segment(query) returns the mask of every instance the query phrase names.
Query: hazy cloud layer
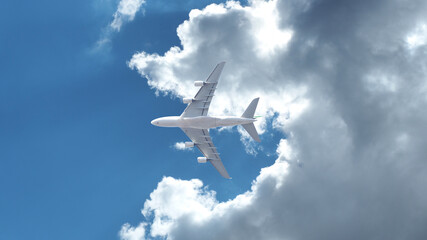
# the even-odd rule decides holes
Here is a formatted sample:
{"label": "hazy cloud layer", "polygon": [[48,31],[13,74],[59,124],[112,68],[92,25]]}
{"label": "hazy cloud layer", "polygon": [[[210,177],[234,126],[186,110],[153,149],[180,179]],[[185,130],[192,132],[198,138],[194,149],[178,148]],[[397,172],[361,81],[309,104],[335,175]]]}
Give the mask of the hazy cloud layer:
{"label": "hazy cloud layer", "polygon": [[114,18],[110,25],[111,28],[117,31],[120,31],[121,26],[126,22],[132,21],[134,18],[136,14],[140,9],[143,3],[145,3],[145,0],[121,0],[118,5],[118,7],[116,11],[113,16]]}
{"label": "hazy cloud layer", "polygon": [[[182,44],[161,55],[142,52],[134,55],[128,64],[148,79],[148,84],[159,93],[165,92],[179,96],[192,96],[196,91],[191,82],[208,75],[217,62],[227,61],[211,114],[241,113],[252,97],[261,96],[259,113],[274,118],[273,126],[290,137],[277,143],[277,161],[271,166],[262,170],[249,191],[226,202],[217,202],[215,192],[204,187],[200,180],[185,181],[167,177],[162,180],[145,203],[142,212],[149,220],[138,227],[148,236],[162,236],[171,239],[427,239],[427,191],[425,187],[427,180],[427,139],[427,30],[427,2],[394,0],[382,1],[268,1],[257,0],[244,7],[233,1],[223,5],[211,5],[202,10],[192,10],[189,19],[180,25],[177,32]],[[265,130],[265,120],[257,126]],[[195,209],[185,209],[190,203]],[[123,234],[122,239],[131,239]]]}
{"label": "hazy cloud layer", "polygon": [[133,21],[137,12],[141,10],[142,6],[145,2],[145,0],[121,0],[118,4],[117,9],[113,15],[113,19],[111,23],[107,27],[103,29],[101,35],[99,39],[96,43],[92,51],[96,52],[105,50],[104,48],[110,44],[112,36],[115,32],[119,32],[121,28],[125,23]]}

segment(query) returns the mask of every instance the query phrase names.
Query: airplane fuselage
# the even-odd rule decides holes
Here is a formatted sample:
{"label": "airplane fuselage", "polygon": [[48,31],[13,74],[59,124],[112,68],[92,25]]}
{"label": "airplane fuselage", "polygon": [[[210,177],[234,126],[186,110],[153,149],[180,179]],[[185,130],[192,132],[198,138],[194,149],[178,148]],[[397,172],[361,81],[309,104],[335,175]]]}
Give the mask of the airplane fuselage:
{"label": "airplane fuselage", "polygon": [[168,117],[163,117],[155,119],[150,123],[154,125],[161,127],[176,127],[185,128],[206,129],[219,127],[232,126],[252,123],[257,120],[253,118],[233,117],[235,116],[230,117],[228,116],[224,117],[208,116],[188,117],[172,116],[166,116]]}

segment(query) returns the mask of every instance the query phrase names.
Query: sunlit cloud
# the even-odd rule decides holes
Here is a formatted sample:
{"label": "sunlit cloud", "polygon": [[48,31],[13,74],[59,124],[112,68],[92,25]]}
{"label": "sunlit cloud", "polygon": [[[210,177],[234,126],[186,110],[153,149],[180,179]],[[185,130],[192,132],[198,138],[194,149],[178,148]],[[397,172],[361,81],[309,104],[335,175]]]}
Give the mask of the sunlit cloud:
{"label": "sunlit cloud", "polygon": [[[197,90],[192,83],[207,75],[219,61],[227,61],[209,112],[213,115],[237,115],[242,113],[251,99],[261,97],[256,114],[264,116],[255,125],[261,132],[278,131],[287,137],[274,142],[277,158],[273,165],[261,169],[249,190],[227,201],[217,201],[216,192],[197,179],[185,180],[165,176],[145,202],[142,212],[147,236],[171,239],[368,239],[376,238],[393,239],[424,239],[427,214],[427,192],[424,185],[427,180],[426,154],[427,113],[419,109],[427,109],[426,66],[426,27],[418,22],[426,22],[427,1],[385,1],[380,4],[373,4],[369,1],[317,1],[311,5],[309,1],[251,0],[246,7],[232,0],[222,4],[214,4],[190,12],[189,19],[180,24],[177,31],[181,46],[173,46],[163,54],[143,52],[135,53],[129,62],[129,67],[138,71],[157,94],[169,94],[180,98],[193,96]],[[244,132],[238,130],[248,153],[254,155],[260,150],[252,146]],[[418,8],[408,8],[408,3],[415,4]]]}

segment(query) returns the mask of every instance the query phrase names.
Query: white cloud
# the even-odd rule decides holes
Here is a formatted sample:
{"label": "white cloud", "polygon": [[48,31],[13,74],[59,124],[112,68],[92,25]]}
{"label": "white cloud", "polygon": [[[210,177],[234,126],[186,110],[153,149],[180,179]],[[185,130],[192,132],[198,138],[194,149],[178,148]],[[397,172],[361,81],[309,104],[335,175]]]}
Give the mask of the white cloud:
{"label": "white cloud", "polygon": [[240,135],[240,139],[244,146],[246,153],[251,155],[256,156],[258,152],[257,150],[259,147],[257,149],[257,146],[259,146],[258,142],[255,142],[245,129],[242,127],[238,126],[237,129]]}
{"label": "white cloud", "polygon": [[[209,6],[201,10],[191,10],[189,19],[180,25],[177,31],[183,47],[173,47],[163,55],[142,52],[134,55],[128,64],[148,79],[148,84],[159,93],[167,93],[182,97],[193,96],[197,89],[192,86],[192,82],[208,75],[217,62],[227,61],[210,114],[240,114],[253,97],[261,97],[257,114],[265,116],[257,125],[261,132],[266,131],[266,119],[273,118],[273,127],[289,136],[277,143],[277,160],[272,166],[262,169],[249,190],[224,203],[217,201],[214,192],[195,179],[188,181],[165,177],[151,194],[142,211],[147,218],[147,235],[177,239],[425,239],[427,220],[427,190],[426,138],[427,106],[427,67],[427,53],[422,45],[409,49],[406,41],[402,41],[418,22],[426,22],[427,1],[382,1],[376,5],[369,1],[318,1],[312,4],[307,1],[254,0],[245,7],[236,2]],[[259,29],[266,29],[273,37],[277,33],[291,33],[291,37],[264,47],[265,39],[257,36]],[[259,21],[259,12],[269,12],[269,20]]]}
{"label": "white cloud", "polygon": [[110,25],[111,28],[116,31],[120,31],[121,26],[125,23],[128,22],[133,21],[134,18],[136,14],[141,8],[141,7],[145,2],[145,0],[121,0],[118,5],[118,7],[116,11],[113,15],[114,18]]}
{"label": "white cloud", "polygon": [[204,189],[201,180],[195,179],[188,181],[180,180],[169,177],[165,177],[158,185],[157,189],[150,194],[150,199],[145,202],[142,212],[145,217],[149,217],[153,213],[154,217],[151,227],[151,236],[165,236],[174,226],[175,220],[182,217],[191,217],[193,222],[201,222],[210,215],[213,207],[217,204],[214,191],[210,191],[205,188]]}
{"label": "white cloud", "polygon": [[146,224],[145,223],[141,223],[136,227],[131,227],[130,224],[127,223],[123,225],[119,233],[120,239],[123,240],[141,240],[145,239],[145,228]]}
{"label": "white cloud", "polygon": [[173,146],[174,149],[179,150],[185,151],[186,149],[187,151],[190,150],[192,149],[190,148],[185,147],[185,143],[183,142],[176,142]]}
{"label": "white cloud", "polygon": [[252,8],[257,10],[250,11],[251,16],[248,18],[251,22],[252,27],[250,32],[253,34],[253,38],[257,41],[255,45],[257,48],[259,55],[263,57],[268,57],[273,54],[278,50],[285,48],[291,39],[293,34],[292,30],[288,29],[281,29],[279,25],[280,23],[280,17],[276,5],[266,1],[252,1]]}
{"label": "white cloud", "polygon": [[418,24],[418,25],[406,38],[406,42],[408,46],[410,49],[414,49],[426,44],[427,42],[427,24]]}
{"label": "white cloud", "polygon": [[133,21],[137,12],[141,10],[142,6],[145,2],[145,0],[120,0],[119,5],[118,3],[117,9],[113,15],[113,19],[111,23],[105,28],[103,30],[100,37],[93,48],[90,51],[98,53],[101,51],[105,51],[106,47],[110,47],[112,35],[115,32],[119,32],[121,28],[125,23]]}
{"label": "white cloud", "polygon": [[[279,25],[279,17],[275,9],[277,1],[252,1],[256,5],[244,7],[237,2],[228,2],[224,4],[212,4],[201,10],[192,10],[189,15],[190,19],[179,26],[177,32],[182,44],[182,48],[173,47],[162,56],[143,52],[134,55],[129,63],[130,68],[136,69],[148,80],[148,84],[158,92],[166,92],[182,97],[193,96],[197,90],[192,82],[207,77],[217,63],[223,60],[227,61],[216,95],[210,109],[210,114],[217,115],[240,115],[252,99],[259,96],[261,97],[257,111],[257,115],[270,116],[276,112],[281,117],[285,116],[288,121],[296,119],[310,103],[303,95],[308,90],[303,86],[296,86],[292,83],[277,85],[277,81],[289,78],[276,71],[267,71],[268,68],[278,67],[277,60],[287,50],[283,47],[283,43],[271,46],[265,43],[266,39],[259,36],[258,31],[266,27],[274,32],[283,32]],[[259,17],[258,11],[269,12],[268,21],[257,21]],[[265,124],[265,118],[261,118],[256,124],[261,134],[264,130]],[[265,58],[264,52],[269,52],[269,59]],[[199,59],[203,59],[204,64],[200,65]],[[287,42],[288,38],[282,41]],[[229,21],[234,21],[231,25]]]}
{"label": "white cloud", "polygon": [[[277,161],[273,166],[262,169],[260,174],[254,182],[250,191],[240,195],[233,199],[226,202],[218,202],[216,199],[216,193],[206,187],[203,187],[203,183],[198,179],[186,180],[181,180],[170,177],[163,178],[154,191],[150,195],[150,199],[145,202],[142,212],[145,217],[154,217],[151,226],[151,237],[157,237],[168,236],[171,232],[180,231],[177,227],[183,227],[176,224],[178,222],[184,222],[194,225],[194,227],[201,226],[218,226],[219,219],[233,217],[233,215],[246,211],[257,204],[259,191],[265,191],[263,184],[274,184],[275,188],[270,190],[273,192],[278,190],[282,184],[287,173],[288,164],[281,161]],[[256,215],[246,221],[252,221],[255,225],[259,217],[264,218],[271,213],[265,213],[264,216]],[[186,239],[200,239],[197,235],[201,236],[205,234],[197,234]],[[204,229],[208,231],[212,231],[212,229]],[[217,239],[213,235],[211,239]]]}

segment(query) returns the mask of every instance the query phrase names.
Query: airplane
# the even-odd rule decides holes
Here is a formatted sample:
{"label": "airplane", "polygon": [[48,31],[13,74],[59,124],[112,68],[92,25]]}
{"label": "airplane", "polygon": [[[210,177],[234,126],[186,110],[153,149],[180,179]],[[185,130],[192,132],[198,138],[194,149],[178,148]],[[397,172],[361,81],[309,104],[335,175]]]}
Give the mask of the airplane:
{"label": "airplane", "polygon": [[220,62],[215,68],[206,81],[195,81],[194,85],[201,88],[193,98],[183,98],[183,103],[189,104],[180,116],[170,116],[157,118],[151,121],[151,124],[160,127],[180,127],[186,135],[191,139],[191,142],[185,142],[185,147],[192,147],[196,146],[205,157],[197,157],[198,163],[203,163],[210,162],[224,178],[231,179],[220,158],[218,152],[209,135],[209,129],[219,127],[241,125],[255,141],[259,142],[261,141],[253,123],[257,120],[254,115],[259,99],[255,97],[240,117],[236,116],[207,116],[208,110],[216,88],[221,73],[226,62]]}

